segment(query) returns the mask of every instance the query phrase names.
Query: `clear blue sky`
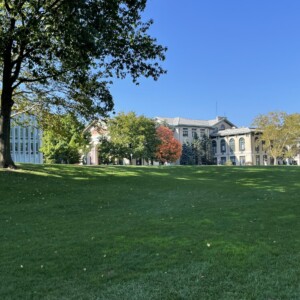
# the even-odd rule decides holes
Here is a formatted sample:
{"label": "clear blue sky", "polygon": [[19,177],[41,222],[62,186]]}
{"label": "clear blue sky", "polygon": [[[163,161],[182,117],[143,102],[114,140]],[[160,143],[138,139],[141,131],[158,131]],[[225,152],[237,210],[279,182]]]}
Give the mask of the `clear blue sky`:
{"label": "clear blue sky", "polygon": [[167,58],[163,65],[169,71],[156,82],[151,79],[143,79],[140,86],[135,86],[130,80],[116,81],[111,89],[115,102],[115,111],[134,111],[138,114],[143,114],[149,117],[162,116],[174,117],[178,116],[196,119],[212,119],[216,117],[216,102],[218,115],[224,115],[238,126],[249,126],[257,114],[281,110],[289,113],[300,112],[300,0],[253,0],[249,1],[233,0],[148,0],[148,4],[143,19],[153,18],[155,22],[151,29],[151,35],[156,37],[160,43],[168,47]]}

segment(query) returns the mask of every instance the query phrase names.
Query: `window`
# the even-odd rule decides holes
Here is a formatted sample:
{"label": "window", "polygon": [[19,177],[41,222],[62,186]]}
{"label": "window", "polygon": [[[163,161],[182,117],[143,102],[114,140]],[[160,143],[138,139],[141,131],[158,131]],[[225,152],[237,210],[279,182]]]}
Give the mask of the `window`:
{"label": "window", "polygon": [[183,135],[184,137],[188,137],[188,128],[183,128]]}
{"label": "window", "polygon": [[200,129],[200,135],[202,138],[205,134],[205,129]]}
{"label": "window", "polygon": [[197,137],[197,129],[196,128],[192,128],[192,137],[195,138]]}
{"label": "window", "polygon": [[258,152],[259,152],[259,144],[258,137],[255,137],[255,151]]}
{"label": "window", "polygon": [[256,155],[256,165],[258,165],[259,167],[260,163],[260,155]]}
{"label": "window", "polygon": [[212,143],[212,148],[213,154],[216,154],[217,152],[217,144],[215,140],[213,140]]}
{"label": "window", "polygon": [[225,125],[223,123],[220,128],[220,130],[225,130]]}
{"label": "window", "polygon": [[17,126],[15,129],[15,140],[17,141],[19,138],[19,131]]}
{"label": "window", "polygon": [[264,141],[262,141],[262,151],[263,149],[266,153],[265,149],[266,151],[266,142]]}
{"label": "window", "polygon": [[239,158],[240,164],[241,166],[245,165],[245,156],[240,156]]}
{"label": "window", "polygon": [[244,138],[240,138],[239,141],[239,149],[240,151],[244,151],[245,149],[245,139]]}
{"label": "window", "polygon": [[221,157],[221,163],[220,161],[221,165],[225,165],[226,163],[226,157]]}
{"label": "window", "polygon": [[221,153],[225,153],[226,151],[226,143],[224,139],[222,139],[220,144],[221,146]]}
{"label": "window", "polygon": [[36,142],[36,154],[40,153],[39,152],[39,144],[40,143]]}
{"label": "window", "polygon": [[231,153],[235,152],[235,141],[232,137],[229,141],[229,148]]}
{"label": "window", "polygon": [[25,150],[27,156],[29,153],[29,144],[27,140],[25,144]]}
{"label": "window", "polygon": [[232,165],[236,165],[236,157],[234,156],[230,156],[230,160],[232,163]]}

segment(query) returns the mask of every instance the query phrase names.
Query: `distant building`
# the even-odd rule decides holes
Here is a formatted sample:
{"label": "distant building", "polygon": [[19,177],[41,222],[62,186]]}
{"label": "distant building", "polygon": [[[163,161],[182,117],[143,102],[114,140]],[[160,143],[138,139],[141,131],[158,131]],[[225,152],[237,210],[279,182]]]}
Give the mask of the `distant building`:
{"label": "distant building", "polygon": [[211,134],[213,157],[214,155],[215,164],[225,164],[226,162],[230,162],[234,165],[267,165],[275,163],[272,160],[262,148],[262,144],[257,144],[257,141],[261,132],[259,132],[255,129],[246,127],[247,128],[237,128],[227,129],[217,132]]}
{"label": "distant building", "polygon": [[[254,128],[244,127],[238,128],[225,117],[220,117],[210,120],[199,120],[176,117],[177,118],[161,117],[156,117],[154,120],[159,124],[168,126],[173,130],[174,136],[181,144],[187,143],[191,143],[196,136],[201,139],[205,135],[210,138],[211,144],[213,163],[217,165],[233,164],[234,165],[270,165],[274,164],[274,160],[263,150],[262,144],[257,141],[262,132]],[[98,149],[99,139],[104,136],[109,138],[109,133],[104,122],[92,122],[85,130],[91,132],[91,146],[90,151],[86,156],[86,164],[99,165],[99,156]],[[300,153],[295,158],[284,163],[291,163],[295,162],[300,166]],[[132,164],[144,164],[144,161],[140,162],[136,160],[132,160]],[[124,159],[122,164],[130,164],[129,160]],[[280,164],[284,162],[279,160]],[[179,159],[176,163],[179,164]]]}
{"label": "distant building", "polygon": [[99,153],[98,148],[100,141],[101,138],[105,137],[109,138],[106,123],[102,121],[94,121],[88,125],[84,130],[85,132],[89,132],[91,135],[90,147],[88,152],[83,154],[83,159],[82,163],[84,164],[91,165],[98,165],[99,163]]}
{"label": "distant building", "polygon": [[205,135],[209,137],[212,132],[219,132],[217,131],[233,128],[236,126],[224,117],[218,117],[212,120],[197,120],[177,117],[175,118],[155,117],[155,121],[160,124],[165,124],[174,130],[174,137],[182,143],[191,142],[196,135],[201,138]]}
{"label": "distant building", "polygon": [[32,163],[39,164],[43,163],[43,155],[39,150],[41,146],[41,142],[42,134],[41,130],[38,128],[37,123],[34,117],[30,117],[20,116],[17,121],[12,121],[11,131],[10,138],[10,146],[12,158],[14,162],[21,163]]}

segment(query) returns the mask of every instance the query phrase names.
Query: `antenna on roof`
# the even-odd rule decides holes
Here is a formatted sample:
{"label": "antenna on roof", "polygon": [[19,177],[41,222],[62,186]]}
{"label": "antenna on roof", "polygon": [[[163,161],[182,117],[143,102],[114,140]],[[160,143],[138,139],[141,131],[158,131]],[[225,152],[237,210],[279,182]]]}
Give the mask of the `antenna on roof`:
{"label": "antenna on roof", "polygon": [[216,117],[218,117],[218,102],[216,100]]}

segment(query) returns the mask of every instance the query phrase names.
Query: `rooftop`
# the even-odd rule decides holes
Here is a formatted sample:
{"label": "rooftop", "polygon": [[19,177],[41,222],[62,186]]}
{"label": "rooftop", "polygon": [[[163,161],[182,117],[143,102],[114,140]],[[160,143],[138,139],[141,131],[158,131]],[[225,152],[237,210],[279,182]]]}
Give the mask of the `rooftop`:
{"label": "rooftop", "polygon": [[221,136],[228,136],[232,135],[245,134],[255,132],[259,132],[260,130],[254,128],[246,127],[242,127],[240,128],[236,128],[221,130],[215,133],[213,133],[210,135],[214,137]]}
{"label": "rooftop", "polygon": [[225,121],[230,122],[225,118],[227,117],[217,117],[216,119],[210,120],[200,120],[190,119],[178,117],[173,118],[163,117],[157,117],[154,119],[160,123],[164,123],[165,121],[168,125],[173,126],[192,126],[207,127],[211,127],[215,125],[221,121],[222,120],[227,120]]}

